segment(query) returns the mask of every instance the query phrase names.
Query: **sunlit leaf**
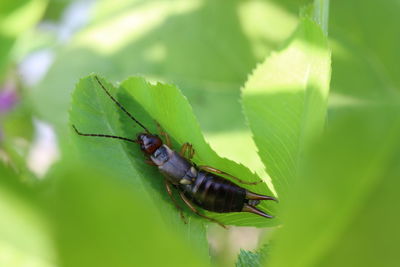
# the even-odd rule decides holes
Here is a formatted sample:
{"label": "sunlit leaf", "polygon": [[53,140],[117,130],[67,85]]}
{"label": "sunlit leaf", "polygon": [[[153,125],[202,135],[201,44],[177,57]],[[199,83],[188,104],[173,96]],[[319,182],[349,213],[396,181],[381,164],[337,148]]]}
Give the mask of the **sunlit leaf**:
{"label": "sunlit leaf", "polygon": [[328,48],[326,38],[319,27],[309,19],[303,19],[298,28],[284,49],[272,54],[263,64],[259,65],[249,78],[243,89],[243,99],[244,109],[254,136],[255,141],[262,159],[278,193],[285,193],[297,175],[297,171],[305,150],[310,140],[322,132],[325,120],[330,74],[330,52]]}

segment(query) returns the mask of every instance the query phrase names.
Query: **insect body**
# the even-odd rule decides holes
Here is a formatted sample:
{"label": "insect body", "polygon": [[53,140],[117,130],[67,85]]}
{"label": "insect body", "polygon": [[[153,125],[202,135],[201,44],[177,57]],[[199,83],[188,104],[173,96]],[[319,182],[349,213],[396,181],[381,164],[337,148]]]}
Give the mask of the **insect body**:
{"label": "insect body", "polygon": [[172,188],[176,188],[185,204],[194,212],[200,216],[217,223],[224,227],[226,227],[216,220],[200,213],[195,206],[196,205],[207,210],[220,213],[237,212],[250,212],[268,218],[274,217],[254,207],[262,200],[273,200],[278,201],[274,197],[257,194],[239,186],[220,175],[224,175],[241,183],[248,184],[255,184],[259,182],[247,182],[233,176],[224,172],[209,166],[196,166],[191,160],[194,154],[194,150],[190,143],[185,143],[182,147],[179,153],[173,150],[171,144],[169,136],[160,129],[160,134],[164,136],[166,140],[165,145],[159,136],[149,132],[148,129],[135,118],[112,96],[96,76],[94,77],[109,97],[133,120],[146,131],[137,135],[137,139],[133,139],[122,137],[103,134],[89,134],[81,133],[73,124],[73,127],[78,135],[112,138],[119,139],[139,144],[141,149],[148,158],[146,162],[151,165],[157,166],[159,170],[165,178],[165,183],[166,189],[174,204],[180,211],[182,218],[184,218],[181,208],[173,197]]}

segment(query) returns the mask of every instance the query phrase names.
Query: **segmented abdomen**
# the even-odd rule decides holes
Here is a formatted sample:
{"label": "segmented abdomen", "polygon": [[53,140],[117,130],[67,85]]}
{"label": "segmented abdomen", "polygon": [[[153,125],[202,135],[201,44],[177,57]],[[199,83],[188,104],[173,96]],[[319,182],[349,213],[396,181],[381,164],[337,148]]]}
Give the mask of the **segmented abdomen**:
{"label": "segmented abdomen", "polygon": [[189,185],[183,185],[181,186],[184,192],[184,194],[196,204],[202,208],[208,210],[221,213],[228,212],[237,212],[242,211],[245,200],[246,191],[228,180],[209,172],[199,171],[197,177],[193,183]]}

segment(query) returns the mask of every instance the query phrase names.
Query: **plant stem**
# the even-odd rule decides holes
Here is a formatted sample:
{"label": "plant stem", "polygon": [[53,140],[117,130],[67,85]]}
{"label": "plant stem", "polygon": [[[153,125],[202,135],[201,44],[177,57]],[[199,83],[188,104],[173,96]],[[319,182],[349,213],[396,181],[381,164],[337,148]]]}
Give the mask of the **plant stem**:
{"label": "plant stem", "polygon": [[328,36],[328,30],[329,10],[329,0],[314,0],[314,19],[321,27],[326,36],[327,34]]}

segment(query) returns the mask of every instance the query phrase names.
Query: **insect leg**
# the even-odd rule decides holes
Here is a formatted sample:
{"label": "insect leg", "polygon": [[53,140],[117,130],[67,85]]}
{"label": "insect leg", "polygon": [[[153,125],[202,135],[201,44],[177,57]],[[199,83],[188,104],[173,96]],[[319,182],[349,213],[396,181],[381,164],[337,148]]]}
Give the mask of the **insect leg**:
{"label": "insect leg", "polygon": [[137,141],[135,140],[123,137],[116,136],[112,135],[102,134],[90,134],[82,133],[74,126],[76,125],[72,125],[73,128],[78,135],[85,136],[100,137],[111,138],[118,139],[131,142],[137,143]]}
{"label": "insect leg", "polygon": [[267,214],[253,206],[246,204],[244,204],[244,206],[242,210],[244,212],[248,212],[253,213],[266,218],[274,218],[274,216]]}
{"label": "insect leg", "polygon": [[146,158],[145,163],[152,166],[157,166],[157,164],[155,164],[152,160],[148,159],[147,160]]}
{"label": "insect leg", "polygon": [[204,170],[210,172],[212,172],[225,175],[235,180],[240,183],[245,184],[251,185],[255,185],[262,182],[261,180],[256,182],[248,182],[240,179],[227,173],[212,167],[208,166],[198,166],[199,169]]}
{"label": "insect leg", "polygon": [[188,153],[187,157],[190,161],[192,159],[195,153],[195,151],[193,147],[192,148],[192,144],[188,143],[184,143],[181,148],[179,155],[180,153],[180,155],[185,157],[186,152],[188,151]]}
{"label": "insect leg", "polygon": [[172,191],[171,185],[165,178],[165,186],[168,194],[175,206],[178,210],[182,219],[183,220],[186,225],[187,223],[186,219],[183,213],[183,210],[178,204],[173,196]]}
{"label": "insect leg", "polygon": [[172,145],[169,135],[165,132],[164,131],[158,122],[156,122],[160,135],[164,136],[164,137],[166,141],[166,145],[171,148],[172,148]]}
{"label": "insect leg", "polygon": [[189,153],[189,159],[192,159],[195,153],[195,151],[191,143],[190,146],[190,153],[189,151],[190,155]]}
{"label": "insect leg", "polygon": [[209,220],[218,224],[222,227],[226,229],[228,228],[223,224],[217,220],[214,219],[200,213],[186,197],[183,192],[180,192],[180,195],[182,199],[185,203],[193,212],[197,214],[197,215]]}

